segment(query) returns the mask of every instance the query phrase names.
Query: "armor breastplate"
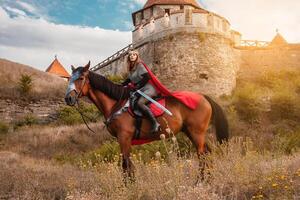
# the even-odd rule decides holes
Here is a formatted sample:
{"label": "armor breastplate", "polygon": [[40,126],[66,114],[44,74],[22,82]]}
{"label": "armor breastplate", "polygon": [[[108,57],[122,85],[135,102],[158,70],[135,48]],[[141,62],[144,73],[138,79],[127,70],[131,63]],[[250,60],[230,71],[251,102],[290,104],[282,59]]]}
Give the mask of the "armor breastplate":
{"label": "armor breastplate", "polygon": [[143,74],[148,73],[147,71],[141,63],[137,65],[135,70],[130,71],[128,77],[131,81],[132,82],[135,84],[142,80],[143,77],[142,76]]}

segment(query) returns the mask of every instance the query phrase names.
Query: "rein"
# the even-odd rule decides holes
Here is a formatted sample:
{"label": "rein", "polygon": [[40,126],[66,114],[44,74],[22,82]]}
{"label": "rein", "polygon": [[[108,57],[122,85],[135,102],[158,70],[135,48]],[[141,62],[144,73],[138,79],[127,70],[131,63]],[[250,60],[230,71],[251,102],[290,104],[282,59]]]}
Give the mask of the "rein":
{"label": "rein", "polygon": [[91,129],[88,125],[84,117],[88,118],[89,120],[93,121],[97,118],[95,116],[94,120],[91,120],[91,118],[83,114],[79,108],[80,107],[79,102],[79,98],[82,93],[83,88],[86,83],[86,79],[85,77],[83,84],[82,82],[81,88],[78,94],[77,93],[76,98],[77,108],[75,105],[76,110],[78,111],[81,116],[81,117],[85,124],[88,129],[95,134],[97,133]]}
{"label": "rein", "polygon": [[[85,124],[88,129],[95,134],[97,133],[91,129],[88,125],[84,117],[88,118],[89,120],[93,121],[95,120],[93,120],[89,117],[83,114],[79,108],[80,104],[79,106],[79,100],[76,101],[77,105],[77,108],[75,105],[76,110],[80,113],[81,117]],[[96,117],[95,118],[96,120]]]}

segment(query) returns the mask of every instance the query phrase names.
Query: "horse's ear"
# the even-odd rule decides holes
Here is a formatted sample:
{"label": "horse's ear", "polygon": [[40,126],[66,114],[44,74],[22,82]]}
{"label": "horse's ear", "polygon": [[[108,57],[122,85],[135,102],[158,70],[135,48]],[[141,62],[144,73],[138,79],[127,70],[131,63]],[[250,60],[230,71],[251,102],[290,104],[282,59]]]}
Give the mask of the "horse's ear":
{"label": "horse's ear", "polygon": [[75,68],[72,64],[71,67],[72,71],[76,70],[75,69]]}
{"label": "horse's ear", "polygon": [[90,64],[90,60],[87,65],[84,67],[84,71],[85,71],[89,70]]}

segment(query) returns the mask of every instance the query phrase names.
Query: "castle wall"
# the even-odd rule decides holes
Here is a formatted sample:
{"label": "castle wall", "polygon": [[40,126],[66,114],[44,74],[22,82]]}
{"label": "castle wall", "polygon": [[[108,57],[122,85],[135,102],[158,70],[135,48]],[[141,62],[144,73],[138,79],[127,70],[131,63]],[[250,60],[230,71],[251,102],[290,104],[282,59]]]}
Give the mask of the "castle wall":
{"label": "castle wall", "polygon": [[98,73],[105,76],[108,75],[120,75],[122,76],[126,74],[127,58],[127,56],[124,56],[120,58],[113,62],[107,66],[103,68],[96,71]]}
{"label": "castle wall", "polygon": [[163,38],[153,43],[152,46],[154,54],[154,57],[152,69],[161,81],[169,88],[173,90],[186,90],[208,94],[215,96],[220,96],[224,94],[231,94],[231,91],[235,88],[236,82],[236,75],[239,65],[239,51],[232,48],[230,40],[226,39],[221,36],[201,33],[179,33],[172,36]]}
{"label": "castle wall", "polygon": [[170,12],[172,12],[180,10],[180,6],[178,5],[159,5],[154,6],[154,8],[153,17],[157,17],[161,15],[164,15],[165,13],[165,9],[170,9]]}
{"label": "castle wall", "polygon": [[[172,90],[186,90],[203,93],[218,97],[225,94],[229,95],[234,88],[236,83],[236,74],[239,67],[239,51],[231,47],[231,40],[227,39],[216,34],[208,34],[197,32],[182,32],[167,36],[166,36],[141,46],[138,50],[143,60],[166,86]],[[111,72],[117,72],[113,74],[123,74],[126,70],[126,57],[123,57],[118,61],[105,68],[101,69],[101,74],[111,74]]]}
{"label": "castle wall", "polygon": [[300,45],[297,49],[290,45],[283,47],[265,48],[261,48],[245,50],[241,50],[241,64],[245,67],[271,67],[279,68],[290,67],[298,67],[300,70]]}
{"label": "castle wall", "polygon": [[[170,34],[171,33],[180,32],[184,29],[192,31],[196,30],[201,32],[219,34],[227,38],[231,39],[231,35],[230,26],[229,22],[223,18],[217,15],[210,13],[197,13],[191,12],[191,16],[186,15],[184,12],[188,12],[187,8],[185,11],[181,10],[176,13],[173,13],[169,16],[164,16],[153,21],[145,24],[146,25],[140,27],[133,31],[132,38],[133,44],[137,44],[136,45],[144,43],[148,41],[155,40],[156,38],[160,38]],[[191,17],[191,23],[187,23],[187,17]]]}

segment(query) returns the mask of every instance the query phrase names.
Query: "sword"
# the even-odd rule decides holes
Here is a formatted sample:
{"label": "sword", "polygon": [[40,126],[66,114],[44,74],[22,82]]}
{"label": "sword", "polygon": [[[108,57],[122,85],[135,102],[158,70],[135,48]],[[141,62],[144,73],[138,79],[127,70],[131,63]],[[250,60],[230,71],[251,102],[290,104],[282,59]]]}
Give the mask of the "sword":
{"label": "sword", "polygon": [[137,94],[138,93],[154,104],[159,108],[169,115],[172,116],[173,114],[166,108],[160,104],[156,101],[154,100],[150,97],[141,91],[140,90],[136,90]]}

